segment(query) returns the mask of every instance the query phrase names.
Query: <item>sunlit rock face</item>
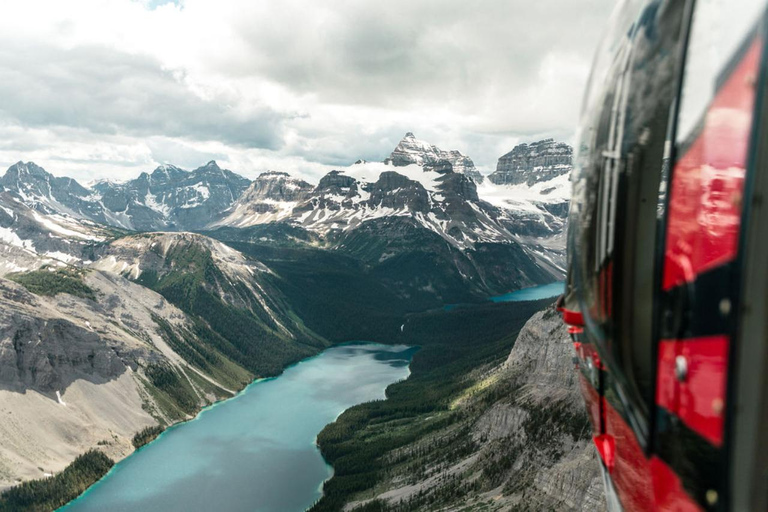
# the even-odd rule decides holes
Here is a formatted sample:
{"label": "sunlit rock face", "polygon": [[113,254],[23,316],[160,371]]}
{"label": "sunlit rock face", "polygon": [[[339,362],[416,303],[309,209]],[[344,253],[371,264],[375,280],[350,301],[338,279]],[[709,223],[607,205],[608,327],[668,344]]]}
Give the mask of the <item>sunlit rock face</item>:
{"label": "sunlit rock face", "polygon": [[280,221],[290,217],[293,210],[298,204],[308,198],[315,187],[305,181],[289,176],[286,172],[268,171],[259,175],[228,210],[224,211],[221,219],[211,219],[213,225],[223,225],[237,227]]}

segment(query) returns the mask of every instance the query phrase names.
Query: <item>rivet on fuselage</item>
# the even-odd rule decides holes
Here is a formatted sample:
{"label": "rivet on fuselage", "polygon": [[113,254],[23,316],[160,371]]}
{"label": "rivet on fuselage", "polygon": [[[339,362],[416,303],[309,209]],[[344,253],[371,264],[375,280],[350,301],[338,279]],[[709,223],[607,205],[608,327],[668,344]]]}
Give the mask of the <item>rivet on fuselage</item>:
{"label": "rivet on fuselage", "polygon": [[720,313],[724,316],[726,316],[730,313],[731,309],[731,301],[727,298],[725,298],[720,301],[719,306]]}
{"label": "rivet on fuselage", "polygon": [[687,364],[687,359],[683,355],[678,355],[675,359],[675,376],[678,381],[682,382],[686,380],[687,376],[688,369]]}

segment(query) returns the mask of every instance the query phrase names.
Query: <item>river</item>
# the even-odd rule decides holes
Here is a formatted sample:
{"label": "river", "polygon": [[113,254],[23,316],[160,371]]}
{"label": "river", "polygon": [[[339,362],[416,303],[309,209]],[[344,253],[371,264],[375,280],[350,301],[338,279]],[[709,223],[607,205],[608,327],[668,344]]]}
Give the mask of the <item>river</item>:
{"label": "river", "polygon": [[373,344],[347,344],[328,349],[322,353],[288,368],[278,377],[254,382],[235,397],[206,408],[194,420],[169,428],[156,440],[118,463],[105,477],[90,488],[80,497],[58,510],[63,512],[120,511],[214,511],[283,512],[304,511],[321,497],[323,482],[332,476],[332,469],[323,459],[315,443],[317,434],[345,410],[356,404],[383,398],[387,386],[407,377],[414,348]]}

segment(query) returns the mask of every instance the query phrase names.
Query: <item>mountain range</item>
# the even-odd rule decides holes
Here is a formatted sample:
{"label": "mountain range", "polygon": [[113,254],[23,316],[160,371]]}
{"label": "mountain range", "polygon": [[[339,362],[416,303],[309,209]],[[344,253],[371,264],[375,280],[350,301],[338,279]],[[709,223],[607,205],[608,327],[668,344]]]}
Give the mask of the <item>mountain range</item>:
{"label": "mountain range", "polygon": [[145,426],[172,423],[193,416],[199,408],[239,390],[255,377],[276,375],[285,367],[334,343],[356,339],[387,341],[397,335],[405,315],[454,303],[480,302],[495,294],[562,279],[570,149],[551,140],[519,146],[500,160],[496,172],[484,178],[467,156],[420,141],[408,132],[385,162],[361,162],[329,172],[315,184],[275,171],[264,172],[252,181],[210,162],[190,172],[168,164],[123,183],[101,181],[85,186],[70,178],[55,176],[31,162],[13,164],[0,179],[0,413],[14,420],[0,423],[0,486],[44,475],[41,469],[58,471],[81,453],[99,444],[114,459],[132,452],[131,437]]}
{"label": "mountain range", "polygon": [[[41,214],[64,216],[71,222],[89,221],[129,231],[197,231],[260,226],[268,231],[291,229],[294,238],[330,247],[345,247],[370,225],[383,225],[385,230],[430,231],[461,252],[477,250],[477,244],[520,244],[526,254],[553,277],[563,274],[563,230],[568,202],[568,173],[571,152],[569,146],[549,140],[520,145],[499,160],[497,170],[485,179],[475,168],[471,159],[456,151],[445,151],[407,134],[384,163],[363,162],[328,173],[315,185],[280,172],[265,172],[252,181],[222,168],[212,161],[190,172],[168,164],[123,183],[101,180],[86,188],[73,179],[54,176],[33,163],[19,162],[11,166],[0,180],[0,185],[17,201]],[[383,260],[394,253],[383,249],[376,255]],[[492,282],[488,290],[496,289]]]}

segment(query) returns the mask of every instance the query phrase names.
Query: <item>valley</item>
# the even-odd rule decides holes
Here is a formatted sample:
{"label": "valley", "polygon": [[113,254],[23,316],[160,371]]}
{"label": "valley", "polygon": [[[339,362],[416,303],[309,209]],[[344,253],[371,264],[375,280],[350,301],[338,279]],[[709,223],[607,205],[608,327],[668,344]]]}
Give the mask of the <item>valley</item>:
{"label": "valley", "polygon": [[[319,435],[322,454],[336,468],[317,510],[337,510],[352,500],[371,510],[400,504],[376,493],[391,482],[390,462],[398,450],[412,451],[414,444],[469,429],[495,397],[507,396],[503,387],[482,385],[479,397],[461,398],[488,374],[501,383],[513,380],[498,368],[526,320],[550,301],[491,304],[487,298],[563,280],[564,234],[568,204],[570,148],[550,140],[518,147],[500,160],[496,172],[484,177],[465,154],[439,149],[408,133],[385,162],[359,162],[324,175],[316,185],[274,170],[262,173],[252,181],[210,162],[190,172],[168,164],[123,183],[103,181],[84,186],[69,178],[57,177],[31,162],[14,164],[0,180],[0,413],[7,420],[0,425],[0,490],[33,480],[32,495],[49,495],[44,485],[82,454],[95,450],[118,462],[133,453],[136,433],[158,431],[195,417],[205,407],[236,395],[255,380],[277,376],[293,363],[331,351],[340,343],[359,341],[422,347],[411,364],[412,377],[388,389],[387,399],[352,408]],[[368,425],[369,415],[382,421],[363,430],[382,442],[373,446],[350,434],[349,417]],[[355,474],[363,456],[372,461],[371,471]],[[50,499],[68,499],[82,482]],[[493,479],[472,485],[487,493]],[[569,448],[584,448],[575,434]],[[446,304],[471,305],[446,312]],[[9,503],[2,493],[0,510]]]}

